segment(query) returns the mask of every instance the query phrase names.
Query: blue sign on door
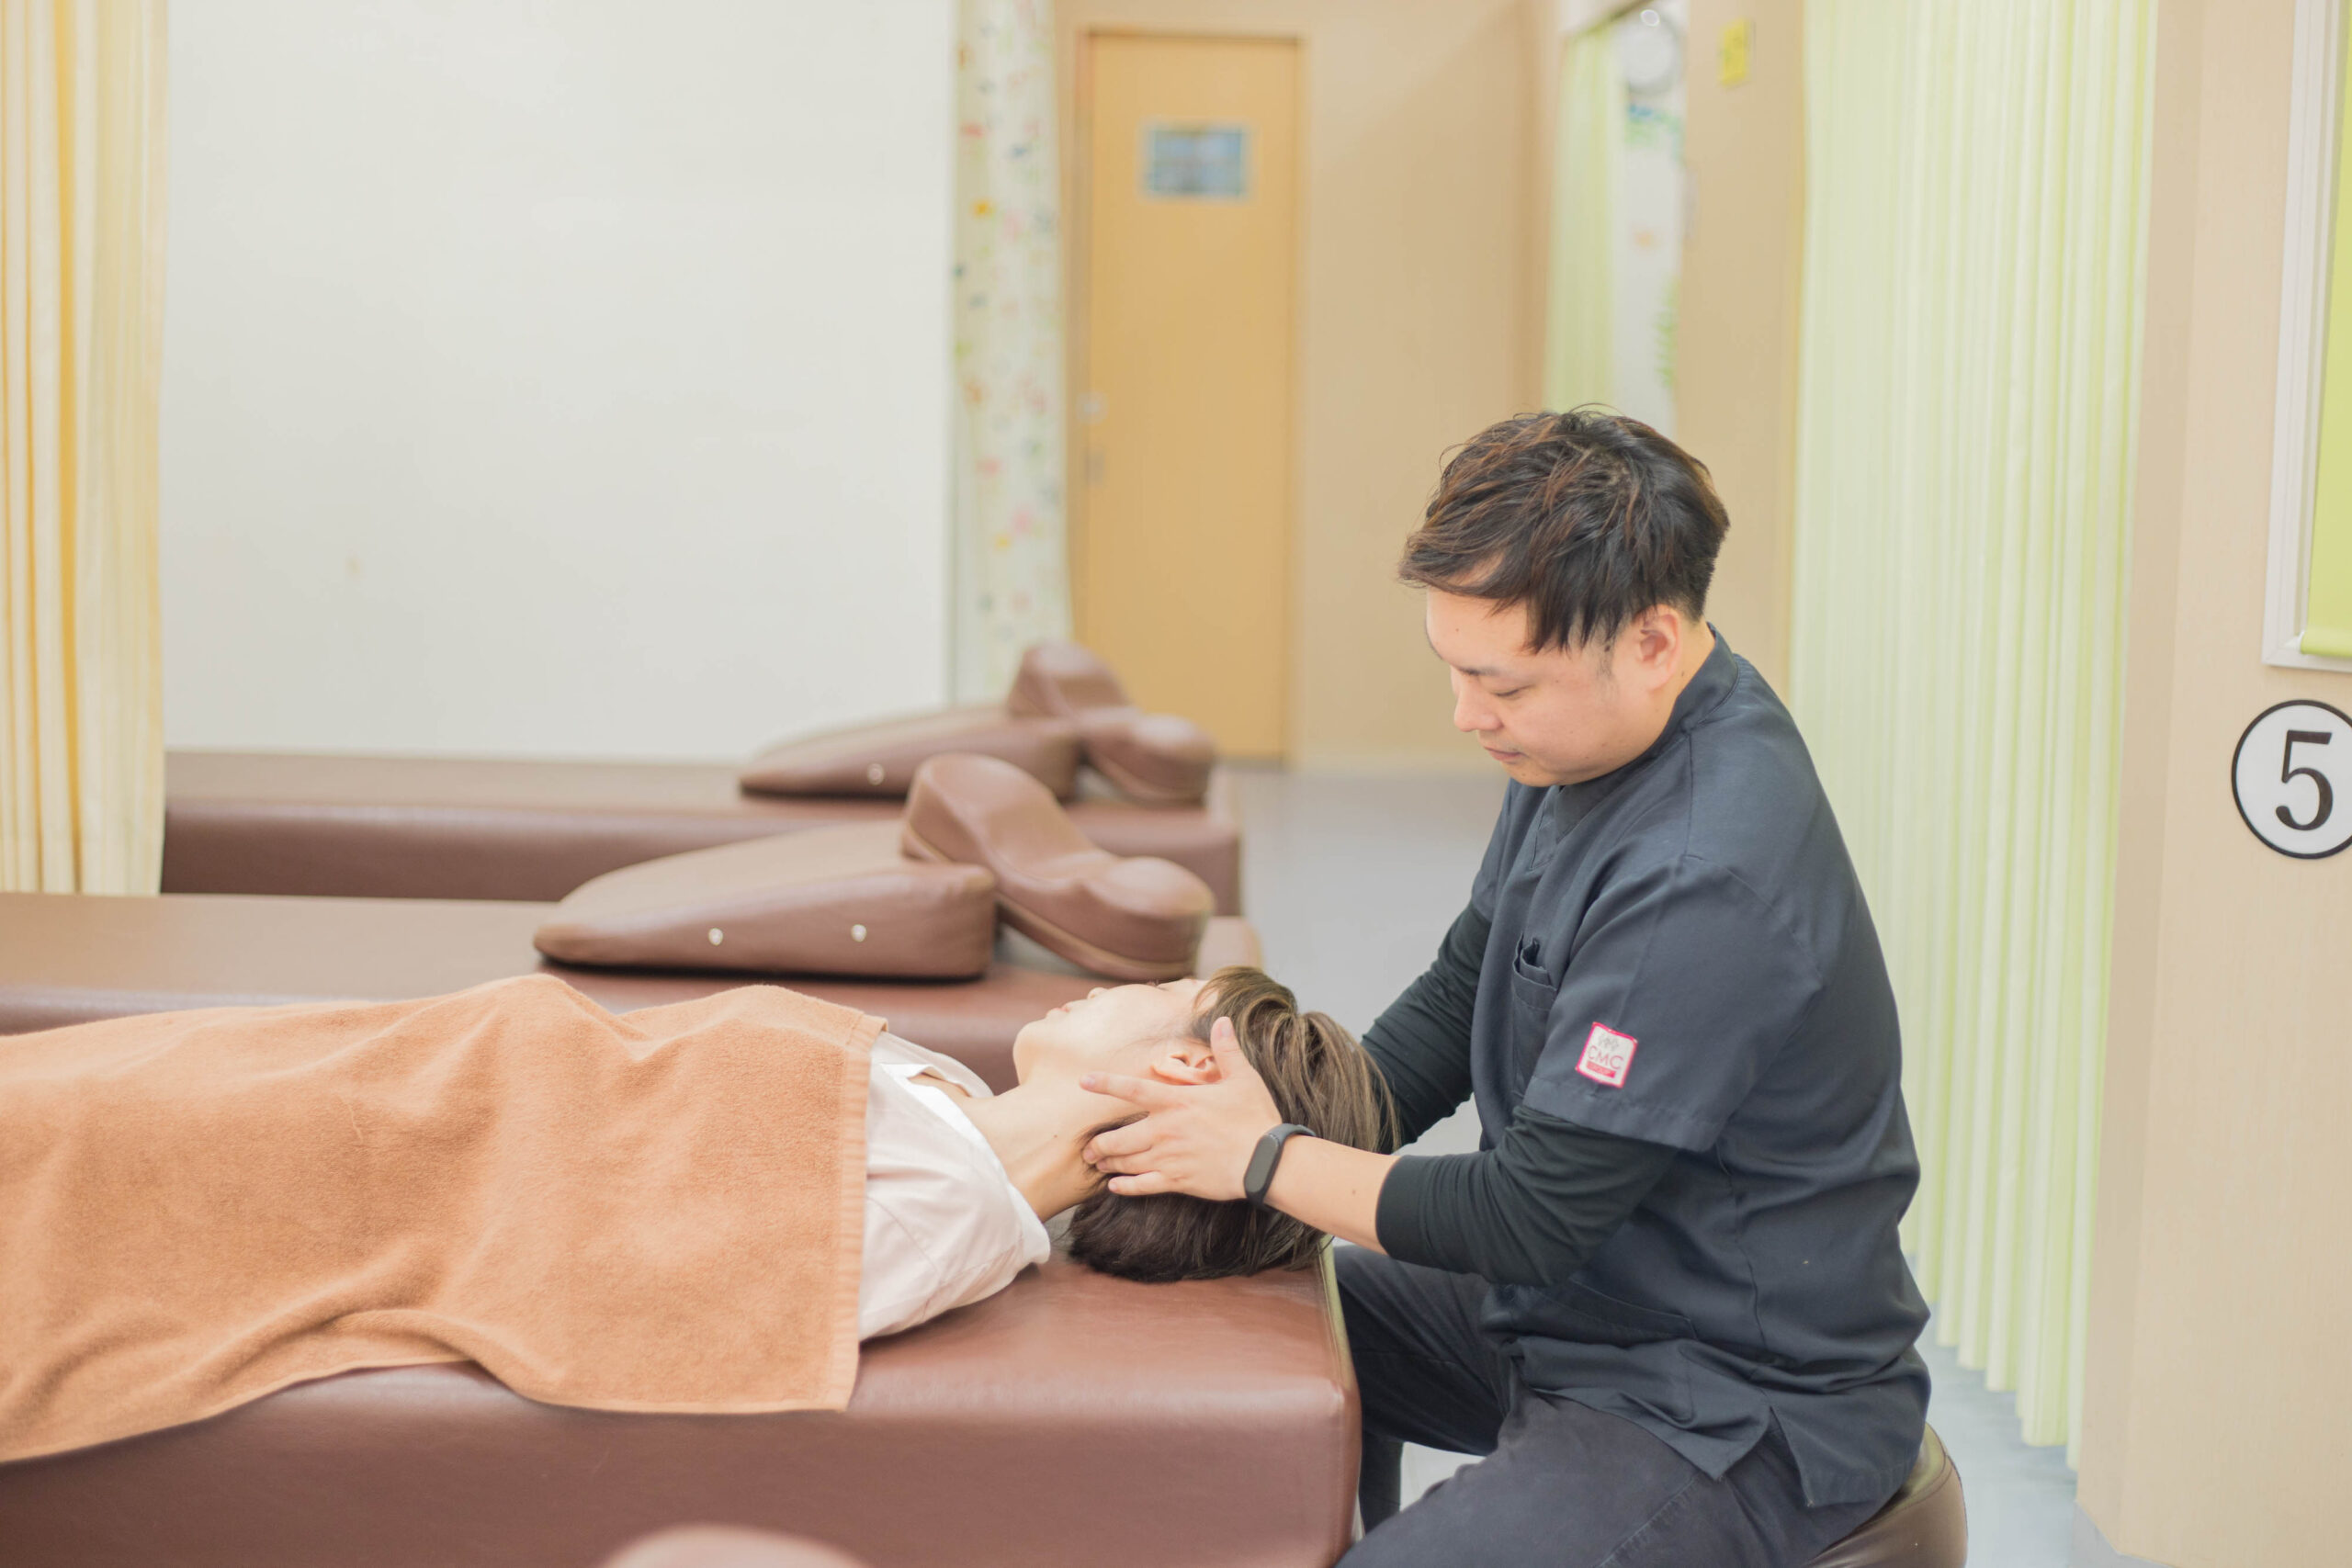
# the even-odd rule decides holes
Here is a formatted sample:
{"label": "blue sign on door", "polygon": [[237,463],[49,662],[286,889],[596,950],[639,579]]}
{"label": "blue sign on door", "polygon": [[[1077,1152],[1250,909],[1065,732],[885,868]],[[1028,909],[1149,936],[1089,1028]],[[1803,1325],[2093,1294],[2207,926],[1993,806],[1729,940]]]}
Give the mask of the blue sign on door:
{"label": "blue sign on door", "polygon": [[1148,124],[1144,130],[1144,194],[1150,198],[1241,199],[1247,196],[1250,130],[1245,125],[1160,122]]}

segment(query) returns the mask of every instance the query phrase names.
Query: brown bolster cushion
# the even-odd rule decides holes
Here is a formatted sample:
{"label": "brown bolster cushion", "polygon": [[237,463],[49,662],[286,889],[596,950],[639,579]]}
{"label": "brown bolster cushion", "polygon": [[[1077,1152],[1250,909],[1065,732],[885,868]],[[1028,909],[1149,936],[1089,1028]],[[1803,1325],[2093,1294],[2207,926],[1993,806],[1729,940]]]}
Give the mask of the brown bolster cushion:
{"label": "brown bolster cushion", "polygon": [[1215,900],[1202,879],[1172,863],[1149,857],[1118,858],[1091,843],[1038,783],[997,759],[953,753],[928,761],[918,772],[904,819],[903,842],[910,855],[988,868],[996,880],[998,903],[1008,924],[1073,964],[1113,978],[1163,981],[1190,974]]}
{"label": "brown bolster cushion", "polygon": [[887,820],[753,840],[657,859],[597,876],[565,897],[533,936],[537,951],[560,962],[583,965],[957,979],[979,975],[990,964],[995,931],[994,878],[983,867],[910,861],[900,852],[899,826]]}
{"label": "brown bolster cushion", "polygon": [[1076,725],[1058,716],[1013,716],[999,704],[950,708],[935,713],[826,732],[779,744],[757,755],[738,775],[740,787],[753,794],[904,797],[917,768],[928,758],[948,750],[1000,757],[1042,782],[1059,799],[1075,795],[1081,745]]}
{"label": "brown bolster cushion", "polygon": [[1213,739],[1200,726],[1175,715],[1149,714],[1132,709],[1114,709],[1082,715],[1078,722],[1087,761],[1125,795],[1142,804],[1168,807],[1196,805],[1204,797],[1217,755]]}
{"label": "brown bolster cushion", "polygon": [[1084,647],[1069,641],[1035,644],[1025,651],[1005,706],[1012,714],[1069,719],[1078,725],[1086,761],[1130,797],[1152,805],[1195,805],[1204,796],[1216,755],[1214,740],[1204,728],[1178,716],[1143,713],[1131,700],[1106,662]]}

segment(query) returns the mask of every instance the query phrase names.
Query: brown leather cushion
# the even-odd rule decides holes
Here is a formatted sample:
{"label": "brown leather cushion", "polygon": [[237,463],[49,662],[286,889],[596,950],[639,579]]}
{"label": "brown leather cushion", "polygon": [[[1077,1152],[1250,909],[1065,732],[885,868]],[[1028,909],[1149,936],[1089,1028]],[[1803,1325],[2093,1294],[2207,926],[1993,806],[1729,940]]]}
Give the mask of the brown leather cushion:
{"label": "brown leather cushion", "polygon": [[1118,858],[1087,841],[1041,784],[998,759],[951,753],[927,761],[918,772],[907,806],[903,839],[910,853],[988,868],[996,877],[999,904],[1008,922],[1062,957],[1110,976],[1134,980],[1164,980],[1188,974],[1215,899],[1204,883],[1174,863],[1148,857]]}
{"label": "brown leather cushion", "polygon": [[1146,714],[1134,705],[1108,664],[1090,650],[1073,642],[1048,642],[1033,645],[1024,653],[1006,705],[1010,713],[1069,718],[1079,723],[1087,761],[1136,800],[1163,806],[1196,803],[1204,796],[1216,759],[1215,741],[1203,728],[1177,716]]}
{"label": "brown leather cushion", "polygon": [[[546,962],[532,947],[532,933],[552,910],[543,904],[177,895],[141,898],[82,895],[0,894],[0,1035],[137,1013],[209,1006],[432,996],[534,970],[555,974],[616,1012],[700,997],[741,982],[729,976],[594,971]],[[796,989],[881,1017],[900,1035],[961,1060],[1000,1091],[1013,1085],[1012,1043],[1021,1027],[1102,983],[1015,939],[1006,939],[986,975],[966,983],[831,978],[795,980]],[[1255,933],[1244,919],[1213,920],[1199,954],[1203,974],[1228,963],[1259,963]]]}
{"label": "brown leather cushion", "polygon": [[1883,1509],[1858,1530],[1809,1562],[1805,1568],[1964,1568],[1967,1557],[1967,1531],[1964,1495],[1960,1477],[1932,1427],[1925,1434],[1919,1458],[1909,1478]]}
{"label": "brown leather cushion", "polygon": [[1078,720],[1088,761],[1129,796],[1146,804],[1176,806],[1196,804],[1204,797],[1216,757],[1215,743],[1205,729],[1181,716],[1122,709],[1083,714]]}
{"label": "brown leather cushion", "polygon": [[1108,663],[1091,649],[1072,640],[1037,642],[1024,650],[1007,698],[1008,710],[1017,714],[1072,716],[1082,711],[1132,707],[1134,704]]}
{"label": "brown leather cushion", "polygon": [[[175,751],[168,754],[164,892],[554,901],[595,875],[662,855],[825,825],[898,820],[901,803],[879,798],[760,796],[741,792],[731,764],[613,763],[337,755]],[[1113,853],[1169,858],[1201,875],[1218,895],[1220,913],[1240,912],[1239,835],[1232,780],[1220,772],[1200,808],[1159,808],[1119,798],[1080,798],[1068,808],[1083,833]]]}
{"label": "brown leather cushion", "polygon": [[538,952],[564,963],[601,966],[662,967],[796,975],[829,974],[910,978],[967,978],[985,972],[994,953],[996,919],[994,878],[981,868],[916,862],[902,854],[895,824],[875,823],[817,829],[690,852],[606,873],[569,894],[534,934]]}
{"label": "brown leather cushion", "polygon": [[868,1347],[846,1411],[741,1417],[619,1415],[535,1405],[467,1368],[438,1366],[356,1373],[295,1387],[209,1421],[0,1469],[0,1557],[45,1568],[583,1568],[646,1532],[689,1519],[785,1531],[839,1546],[877,1568],[1324,1568],[1347,1546],[1357,1461],[1357,1397],[1325,1280],[1311,1272],[1156,1286],[1117,1280],[1060,1260],[1024,1274],[1001,1294]]}
{"label": "brown leather cushion", "polygon": [[1064,718],[1013,716],[999,704],[949,708],[936,713],[834,730],[782,743],[759,754],[739,773],[740,787],[756,794],[904,797],[919,764],[932,756],[952,750],[995,756],[1029,773],[1064,800],[1075,796],[1080,748],[1077,727]]}

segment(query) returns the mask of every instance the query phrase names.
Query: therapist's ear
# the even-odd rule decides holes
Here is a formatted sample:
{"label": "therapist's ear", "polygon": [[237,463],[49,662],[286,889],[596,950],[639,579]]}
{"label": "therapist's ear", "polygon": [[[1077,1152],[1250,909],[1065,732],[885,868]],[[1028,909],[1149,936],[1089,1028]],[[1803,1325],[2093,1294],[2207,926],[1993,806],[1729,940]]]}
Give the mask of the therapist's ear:
{"label": "therapist's ear", "polygon": [[1150,1072],[1164,1082],[1187,1085],[1199,1085],[1219,1081],[1221,1074],[1208,1043],[1187,1037],[1180,1037],[1163,1043],[1150,1063]]}
{"label": "therapist's ear", "polygon": [[1636,671],[1641,684],[1655,687],[1672,678],[1680,662],[1682,642],[1690,629],[1679,612],[1668,605],[1657,605],[1644,613],[1619,634],[1620,657]]}

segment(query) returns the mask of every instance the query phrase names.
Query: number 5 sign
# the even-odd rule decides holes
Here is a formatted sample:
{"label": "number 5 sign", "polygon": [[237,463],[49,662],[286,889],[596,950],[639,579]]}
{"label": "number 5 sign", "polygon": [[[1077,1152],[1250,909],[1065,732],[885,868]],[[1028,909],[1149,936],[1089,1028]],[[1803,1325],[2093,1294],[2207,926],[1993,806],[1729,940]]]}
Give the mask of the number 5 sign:
{"label": "number 5 sign", "polygon": [[2252,722],[2240,740],[2232,765],[2236,805],[2251,831],[2273,849],[2291,857],[2315,859],[2332,855],[2352,843],[2352,719],[2329,705],[2295,700],[2272,706]]}

